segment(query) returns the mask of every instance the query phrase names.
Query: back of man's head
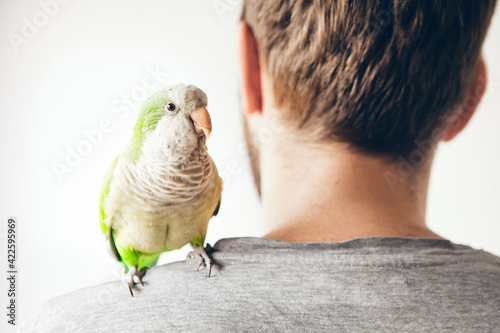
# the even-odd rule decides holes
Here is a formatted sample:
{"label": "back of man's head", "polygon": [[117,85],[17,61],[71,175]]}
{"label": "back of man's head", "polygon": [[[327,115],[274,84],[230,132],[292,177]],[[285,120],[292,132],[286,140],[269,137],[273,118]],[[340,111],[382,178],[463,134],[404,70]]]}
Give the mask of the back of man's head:
{"label": "back of man's head", "polygon": [[497,0],[419,0],[283,0],[279,1],[245,0],[242,18],[251,27],[258,45],[260,60],[270,78],[276,107],[280,109],[288,123],[308,133],[314,133],[317,140],[331,140],[349,143],[355,148],[369,153],[395,156],[413,151],[418,142],[441,139],[444,130],[464,103],[480,57],[481,49]]}

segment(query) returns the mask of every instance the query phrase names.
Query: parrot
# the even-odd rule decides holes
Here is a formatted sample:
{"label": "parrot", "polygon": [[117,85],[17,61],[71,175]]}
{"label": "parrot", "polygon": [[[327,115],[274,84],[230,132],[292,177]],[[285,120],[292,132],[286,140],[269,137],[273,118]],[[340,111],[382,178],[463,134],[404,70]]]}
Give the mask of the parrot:
{"label": "parrot", "polygon": [[207,152],[206,141],[212,130],[211,119],[207,109],[208,100],[206,94],[195,85],[175,84],[166,87],[152,94],[142,105],[130,140],[123,150],[114,160],[106,171],[99,202],[99,217],[101,229],[115,258],[124,265],[124,280],[133,298],[133,288],[139,283],[144,286],[142,280],[147,270],[155,266],[161,253],[180,248],[189,243],[193,246],[193,253],[200,262],[198,269],[206,266],[209,278],[211,273],[212,261],[203,247],[209,220],[218,213],[221,201],[222,183],[215,164]]}

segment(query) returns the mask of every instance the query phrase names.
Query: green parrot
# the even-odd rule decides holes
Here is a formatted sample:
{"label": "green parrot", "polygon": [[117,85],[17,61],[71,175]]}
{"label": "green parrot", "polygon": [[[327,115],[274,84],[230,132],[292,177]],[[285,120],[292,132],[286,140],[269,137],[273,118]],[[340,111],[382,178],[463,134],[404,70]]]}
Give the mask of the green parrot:
{"label": "green parrot", "polygon": [[189,243],[193,246],[195,254],[200,261],[200,267],[206,266],[209,277],[212,265],[210,258],[203,248],[209,219],[218,213],[221,201],[222,181],[212,160],[207,151],[206,140],[210,134],[212,126],[210,117],[207,110],[207,96],[202,90],[192,85],[177,84],[165,88],[155,93],[145,101],[141,109],[130,141],[123,151],[118,155],[107,170],[100,198],[99,216],[102,231],[107,237],[110,247],[117,260],[123,263],[125,271],[124,279],[132,296],[134,285],[141,283],[146,271],[155,265],[161,253],[180,248]]}

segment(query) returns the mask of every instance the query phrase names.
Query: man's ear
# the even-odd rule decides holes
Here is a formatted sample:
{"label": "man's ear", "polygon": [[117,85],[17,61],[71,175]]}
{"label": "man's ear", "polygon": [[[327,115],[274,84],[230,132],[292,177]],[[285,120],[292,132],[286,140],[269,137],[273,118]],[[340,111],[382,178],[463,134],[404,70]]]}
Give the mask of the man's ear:
{"label": "man's ear", "polygon": [[487,74],[486,65],[482,56],[481,56],[478,63],[476,71],[467,95],[464,101],[462,108],[456,116],[455,120],[451,123],[442,139],[444,141],[450,141],[463,130],[470,120],[475,112],[486,90],[487,82]]}
{"label": "man's ear", "polygon": [[257,113],[262,113],[262,98],[261,81],[260,62],[257,42],[251,29],[246,22],[241,21],[239,25],[239,48],[240,60],[241,78],[242,100],[244,112],[248,114]]}

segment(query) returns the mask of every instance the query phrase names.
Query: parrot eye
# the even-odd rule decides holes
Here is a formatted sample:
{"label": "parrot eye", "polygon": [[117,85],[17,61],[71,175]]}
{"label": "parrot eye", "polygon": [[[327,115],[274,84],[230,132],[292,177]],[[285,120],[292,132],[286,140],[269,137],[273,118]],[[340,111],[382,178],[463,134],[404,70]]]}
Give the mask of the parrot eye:
{"label": "parrot eye", "polygon": [[177,108],[175,104],[170,102],[166,104],[165,109],[170,112],[174,112],[177,111]]}

